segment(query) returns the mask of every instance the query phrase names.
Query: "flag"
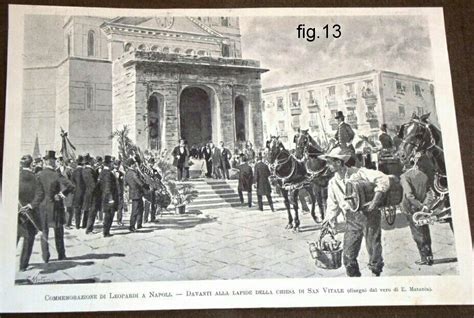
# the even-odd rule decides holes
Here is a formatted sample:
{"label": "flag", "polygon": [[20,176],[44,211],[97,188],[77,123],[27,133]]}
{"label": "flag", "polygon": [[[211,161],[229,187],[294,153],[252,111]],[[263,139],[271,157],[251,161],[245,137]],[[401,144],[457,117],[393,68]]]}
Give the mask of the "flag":
{"label": "flag", "polygon": [[68,137],[68,133],[66,132],[61,128],[61,136],[62,140],[61,149],[61,154],[64,160],[75,160],[76,156],[75,155],[75,151],[76,149],[71,142]]}
{"label": "flag", "polygon": [[34,159],[41,157],[41,152],[40,152],[38,136],[36,133],[35,145],[34,146],[33,154],[33,158],[36,158]]}

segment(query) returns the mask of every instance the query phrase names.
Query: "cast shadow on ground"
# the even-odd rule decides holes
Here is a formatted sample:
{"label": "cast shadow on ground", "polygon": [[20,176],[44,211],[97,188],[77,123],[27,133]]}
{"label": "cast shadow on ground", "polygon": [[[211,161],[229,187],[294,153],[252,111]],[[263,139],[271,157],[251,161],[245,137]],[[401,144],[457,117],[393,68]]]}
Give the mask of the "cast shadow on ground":
{"label": "cast shadow on ground", "polygon": [[42,270],[38,273],[43,274],[51,274],[56,272],[65,270],[80,266],[90,266],[96,263],[92,261],[84,262],[77,262],[69,260],[65,260],[63,261],[55,261],[47,263],[37,263],[31,264],[32,268],[38,269]]}
{"label": "cast shadow on ground", "polygon": [[434,259],[433,261],[433,265],[444,264],[449,263],[453,263],[458,261],[457,258],[443,258],[441,259]]}
{"label": "cast shadow on ground", "polygon": [[190,214],[186,213],[178,217],[168,218],[161,218],[158,223],[156,223],[152,226],[147,226],[146,229],[159,230],[169,229],[182,230],[197,227],[195,226],[206,224],[213,223],[217,221],[217,217],[211,217],[207,216],[203,217],[194,217],[198,214]]}
{"label": "cast shadow on ground", "polygon": [[89,253],[84,255],[72,257],[68,257],[67,260],[91,260],[96,259],[101,260],[108,259],[112,257],[125,257],[125,254],[119,253],[110,253],[94,254]]}

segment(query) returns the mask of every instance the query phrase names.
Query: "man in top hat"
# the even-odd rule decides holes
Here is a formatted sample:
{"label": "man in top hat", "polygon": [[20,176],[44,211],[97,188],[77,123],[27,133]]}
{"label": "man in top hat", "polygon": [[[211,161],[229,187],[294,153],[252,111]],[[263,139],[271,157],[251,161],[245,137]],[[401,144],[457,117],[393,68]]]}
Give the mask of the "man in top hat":
{"label": "man in top hat", "polygon": [[85,165],[82,171],[82,175],[85,186],[82,209],[83,211],[83,217],[86,221],[86,234],[91,234],[94,221],[96,216],[95,205],[95,196],[98,176],[96,171],[93,167],[93,159],[88,153],[84,157]]}
{"label": "man in top hat", "polygon": [[263,202],[262,198],[264,194],[267,199],[272,212],[274,212],[274,209],[271,194],[271,185],[269,179],[271,175],[269,168],[263,161],[263,156],[260,151],[257,156],[257,162],[254,168],[255,173],[254,175],[254,179],[256,186],[257,190],[257,194],[258,206],[261,211],[263,211]]}
{"label": "man in top hat", "polygon": [[116,181],[116,185],[118,193],[117,212],[117,225],[121,226],[123,225],[122,220],[123,220],[124,200],[124,174],[121,170],[121,161],[119,160],[115,160],[114,163],[114,167],[113,171],[112,171],[115,177]]}
{"label": "man in top hat", "polygon": [[38,175],[39,184],[38,191],[44,191],[45,195],[39,207],[41,217],[42,235],[41,248],[42,246],[42,256],[45,263],[49,262],[50,256],[48,243],[49,229],[51,226],[54,230],[55,242],[59,260],[66,259],[64,240],[64,209],[63,200],[68,194],[74,190],[74,185],[66,178],[61,175],[56,169],[56,160],[55,151],[47,151],[45,158],[44,156],[45,164],[44,169]]}
{"label": "man in top hat", "polygon": [[202,154],[204,159],[206,163],[206,176],[207,178],[211,178],[212,176],[212,162],[211,158],[212,154],[211,143],[207,143],[203,148],[202,150]]}
{"label": "man in top hat", "polygon": [[139,178],[136,169],[136,162],[134,158],[129,158],[126,162],[128,169],[125,175],[124,182],[128,186],[129,190],[129,197],[132,201],[132,211],[130,219],[130,225],[129,230],[134,233],[136,230],[135,226],[137,225],[137,228],[141,228],[142,221],[144,209],[143,200],[144,192],[147,187],[145,183]]}
{"label": "man in top hat", "polygon": [[188,163],[189,157],[189,151],[186,145],[186,143],[185,139],[181,139],[180,138],[179,145],[174,148],[172,153],[173,157],[173,165],[177,167],[177,180],[180,181],[184,178],[186,178],[185,171],[186,173],[185,168]]}
{"label": "man in top hat", "polygon": [[[334,177],[329,181],[326,215],[322,226],[329,229],[333,228],[337,217],[341,211],[345,216],[346,222],[343,243],[343,261],[346,268],[346,272],[348,276],[361,276],[357,259],[360,250],[363,237],[365,237],[365,243],[369,257],[369,262],[368,266],[374,276],[379,276],[382,271],[384,263],[383,264],[381,237],[381,214],[379,207],[382,201],[385,192],[389,190],[390,182],[388,176],[379,171],[364,168],[348,167],[345,165],[351,155],[344,151],[340,147],[336,147],[327,154],[319,157],[326,160],[331,171],[335,173]],[[373,200],[359,211],[352,212],[345,195],[346,184],[348,180],[363,180],[374,184],[374,188],[375,194]]]}
{"label": "man in top hat", "polygon": [[99,184],[101,191],[101,205],[104,216],[103,233],[104,237],[111,237],[110,230],[112,223],[114,214],[119,200],[118,195],[117,182],[115,176],[111,170],[112,168],[112,159],[110,155],[106,155],[103,162],[103,166],[99,176]]}
{"label": "man in top hat", "polygon": [[352,144],[355,134],[350,125],[346,123],[344,115],[342,111],[337,111],[335,118],[338,122],[338,126],[337,131],[335,137],[338,143],[340,148],[347,153],[351,154],[351,157],[347,165],[355,165],[355,149]]}
{"label": "man in top hat", "polygon": [[252,190],[253,176],[253,172],[251,167],[247,161],[247,157],[243,154],[241,154],[241,164],[237,168],[239,171],[238,192],[241,204],[244,205],[243,191],[246,191],[248,195],[248,208],[252,207]]}
{"label": "man in top hat", "polygon": [[225,148],[224,143],[222,140],[220,143],[220,148],[222,159],[222,163],[221,167],[222,173],[224,179],[229,179],[229,169],[231,168],[230,161],[232,157],[232,155],[231,151],[227,148]]}
{"label": "man in top hat", "polygon": [[43,199],[45,194],[34,173],[31,169],[31,167],[33,160],[30,155],[26,155],[21,158],[20,166],[21,166],[19,181],[19,203],[20,207],[18,217],[18,222],[17,245],[20,238],[23,237],[22,247],[20,257],[20,271],[25,271],[27,270],[32,252],[35,236],[39,230],[41,230],[39,213],[38,208]]}
{"label": "man in top hat", "polygon": [[84,157],[80,154],[77,159],[77,166],[73,171],[71,176],[71,180],[75,187],[73,194],[73,204],[72,202],[73,207],[75,222],[76,229],[79,229],[81,226],[81,219],[82,221],[82,227],[84,228],[86,227],[87,217],[82,215],[83,213],[82,209],[85,189],[85,185],[82,174],[84,162]]}

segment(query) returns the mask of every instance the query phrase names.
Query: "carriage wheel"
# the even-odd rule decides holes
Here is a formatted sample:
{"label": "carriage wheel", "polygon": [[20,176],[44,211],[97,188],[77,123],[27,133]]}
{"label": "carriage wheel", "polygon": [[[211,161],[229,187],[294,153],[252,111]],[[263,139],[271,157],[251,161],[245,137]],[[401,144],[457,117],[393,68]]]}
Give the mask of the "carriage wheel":
{"label": "carriage wheel", "polygon": [[384,207],[382,210],[386,221],[389,226],[390,224],[390,226],[394,224],[396,217],[396,213],[397,211],[395,206],[391,206],[387,207]]}

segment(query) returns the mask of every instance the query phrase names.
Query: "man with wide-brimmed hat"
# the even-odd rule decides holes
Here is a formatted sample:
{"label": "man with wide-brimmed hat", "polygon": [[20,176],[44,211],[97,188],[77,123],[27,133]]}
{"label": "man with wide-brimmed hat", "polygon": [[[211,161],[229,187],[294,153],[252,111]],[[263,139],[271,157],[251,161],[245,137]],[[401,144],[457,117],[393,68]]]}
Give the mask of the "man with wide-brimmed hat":
{"label": "man with wide-brimmed hat", "polygon": [[118,198],[118,192],[116,180],[115,176],[112,172],[112,157],[106,154],[103,161],[103,166],[99,176],[99,185],[101,189],[101,205],[104,216],[103,233],[104,237],[111,237],[110,230],[112,224],[114,213],[116,209],[119,199]]}
{"label": "man with wide-brimmed hat", "polygon": [[19,267],[20,271],[25,271],[27,270],[32,252],[35,236],[39,230],[41,230],[39,213],[38,209],[39,205],[43,200],[45,195],[40,186],[34,173],[31,169],[33,159],[30,155],[26,155],[21,158],[20,164],[19,189],[19,205],[17,241],[17,245],[21,237],[23,239],[20,257],[20,263]]}
{"label": "man with wide-brimmed hat", "polygon": [[[350,155],[339,147],[336,147],[326,154],[319,157],[327,162],[330,170],[335,173],[334,177],[329,181],[328,190],[327,207],[325,219],[323,223],[324,228],[334,228],[336,219],[340,212],[344,214],[346,218],[343,247],[343,261],[346,268],[346,272],[348,276],[361,276],[357,259],[361,246],[362,238],[365,237],[365,242],[369,257],[369,262],[368,266],[375,276],[379,276],[382,271],[384,263],[383,264],[381,237],[381,213],[379,209],[384,193],[389,191],[390,181],[388,176],[379,171],[363,168],[347,167],[346,163],[350,159]],[[345,194],[346,184],[347,180],[363,180],[374,184],[374,189],[375,193],[374,198],[367,206],[362,207],[360,211],[352,211]]]}
{"label": "man with wide-brimmed hat", "polygon": [[77,164],[76,168],[72,171],[71,179],[72,183],[76,186],[73,194],[73,203],[72,203],[74,214],[76,230],[81,227],[81,219],[82,223],[84,229],[86,225],[87,218],[82,216],[83,212],[82,209],[85,189],[85,185],[82,174],[84,162],[84,157],[81,155],[79,155],[76,162]]}
{"label": "man with wide-brimmed hat", "polygon": [[87,153],[84,157],[85,165],[82,171],[82,176],[84,181],[85,187],[82,210],[83,210],[83,225],[86,229],[86,234],[91,234],[92,230],[91,229],[95,220],[94,210],[95,208],[95,196],[98,176],[93,166],[93,158]]}
{"label": "man with wide-brimmed hat", "polygon": [[58,259],[62,260],[66,259],[64,240],[64,209],[63,200],[68,194],[74,190],[74,185],[66,178],[56,171],[56,158],[55,151],[49,150],[44,158],[45,164],[44,169],[38,174],[38,178],[40,185],[37,189],[44,191],[45,195],[39,207],[41,219],[42,233],[42,239],[41,243],[42,251],[42,256],[45,263],[49,262],[50,256],[48,242],[49,228],[53,227],[56,246],[56,250],[58,254]]}
{"label": "man with wide-brimmed hat", "polygon": [[355,134],[350,125],[345,122],[345,117],[342,111],[337,111],[335,117],[336,121],[338,122],[338,126],[337,131],[335,135],[335,139],[336,139],[340,148],[345,152],[352,155],[351,156],[348,161],[348,165],[355,165],[355,149],[352,144]]}

